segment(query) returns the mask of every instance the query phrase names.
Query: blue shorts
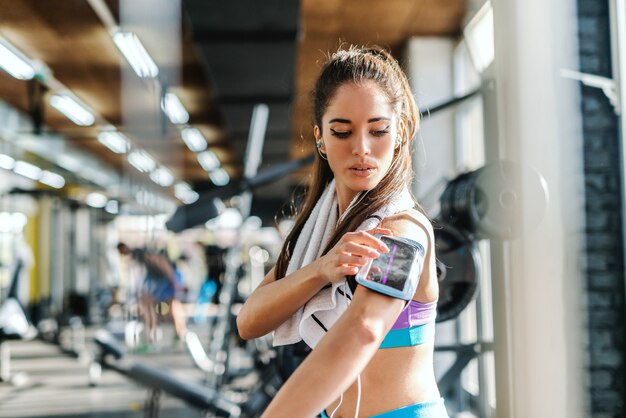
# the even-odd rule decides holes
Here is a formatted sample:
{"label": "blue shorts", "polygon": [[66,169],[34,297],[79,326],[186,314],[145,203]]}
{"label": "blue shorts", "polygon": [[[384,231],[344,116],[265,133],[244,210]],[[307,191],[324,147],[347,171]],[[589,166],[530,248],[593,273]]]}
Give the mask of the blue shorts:
{"label": "blue shorts", "polygon": [[146,277],[144,281],[142,290],[146,293],[150,294],[155,301],[160,302],[169,301],[174,297],[175,293],[175,289],[171,281],[166,278],[162,278]]}
{"label": "blue shorts", "polygon": [[[375,415],[369,418],[450,418],[445,407],[443,398],[439,398],[439,399],[411,405],[387,412]],[[323,410],[320,418],[330,418]]]}

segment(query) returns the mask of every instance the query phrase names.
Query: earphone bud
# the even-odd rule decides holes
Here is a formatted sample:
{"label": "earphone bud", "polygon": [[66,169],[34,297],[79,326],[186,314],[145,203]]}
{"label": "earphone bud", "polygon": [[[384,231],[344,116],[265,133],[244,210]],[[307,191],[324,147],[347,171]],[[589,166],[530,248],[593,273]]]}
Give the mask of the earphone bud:
{"label": "earphone bud", "polygon": [[316,140],[316,148],[318,152],[318,153],[322,159],[327,160],[327,158],[321,150],[321,149],[324,145],[323,140],[320,138]]}

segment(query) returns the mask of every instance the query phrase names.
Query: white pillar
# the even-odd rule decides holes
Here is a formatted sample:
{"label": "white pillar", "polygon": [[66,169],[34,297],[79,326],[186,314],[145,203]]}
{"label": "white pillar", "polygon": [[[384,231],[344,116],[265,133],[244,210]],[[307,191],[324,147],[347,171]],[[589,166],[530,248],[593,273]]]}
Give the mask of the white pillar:
{"label": "white pillar", "polygon": [[[522,2],[493,0],[495,45],[495,61],[491,69],[494,78],[497,121],[486,105],[487,157],[493,159],[497,155],[537,169],[547,181],[550,197],[546,214],[535,229],[528,229],[523,237],[509,242],[492,242],[494,319],[497,411],[498,418],[559,417],[583,417],[586,408],[583,382],[584,358],[582,289],[583,285],[582,267],[584,222],[581,125],[579,85],[560,76],[561,68],[577,69],[578,61],[575,2],[532,0]],[[524,206],[530,207],[534,202],[525,201]],[[523,219],[532,223],[535,219]]]}

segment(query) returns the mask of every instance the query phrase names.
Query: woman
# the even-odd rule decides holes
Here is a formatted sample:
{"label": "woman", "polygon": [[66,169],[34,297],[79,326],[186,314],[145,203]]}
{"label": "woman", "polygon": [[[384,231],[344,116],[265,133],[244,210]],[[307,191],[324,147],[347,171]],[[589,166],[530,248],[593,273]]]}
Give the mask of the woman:
{"label": "woman", "polygon": [[[434,324],[438,294],[432,226],[407,191],[412,177],[410,143],[418,127],[419,116],[407,79],[396,61],[385,50],[351,47],[333,54],[323,68],[314,90],[314,133],[318,155],[313,178],[302,211],[284,245],[277,263],[246,302],[237,319],[240,335],[248,340],[274,331],[274,345],[291,344],[303,340],[314,349],[283,386],[265,412],[264,417],[314,417],[322,411],[322,417],[447,417],[433,372]],[[424,250],[419,273],[412,279],[417,289],[406,301],[361,286],[351,287],[346,277],[355,275],[369,261],[390,250],[375,233],[409,238]]]}

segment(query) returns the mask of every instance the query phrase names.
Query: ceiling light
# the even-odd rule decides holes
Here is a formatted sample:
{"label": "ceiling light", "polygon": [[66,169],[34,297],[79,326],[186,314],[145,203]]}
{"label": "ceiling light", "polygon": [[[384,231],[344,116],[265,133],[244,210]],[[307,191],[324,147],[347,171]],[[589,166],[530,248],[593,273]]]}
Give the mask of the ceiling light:
{"label": "ceiling light", "polygon": [[118,31],[113,32],[112,37],[114,42],[138,76],[142,78],[153,78],[157,76],[159,72],[158,67],[150,56],[137,36],[137,35],[131,32]]}
{"label": "ceiling light", "polygon": [[189,118],[189,114],[180,100],[175,94],[171,93],[166,93],[161,102],[161,107],[170,120],[174,124],[183,124],[188,122]]}
{"label": "ceiling light", "polygon": [[58,154],[56,161],[57,165],[68,171],[73,172],[77,172],[83,165],[77,158],[64,154]]}
{"label": "ceiling light", "polygon": [[22,161],[17,161],[14,166],[13,171],[18,174],[33,180],[39,180],[41,176],[42,170],[38,167],[29,163]]}
{"label": "ceiling light", "polygon": [[11,157],[7,155],[3,154],[0,154],[0,168],[2,168],[7,170],[11,170],[13,169],[15,164],[15,160]]}
{"label": "ceiling light", "polygon": [[183,140],[189,149],[194,152],[199,152],[205,150],[207,147],[207,142],[205,138],[198,128],[186,128],[181,131],[181,135]]}
{"label": "ceiling light", "polygon": [[155,161],[146,152],[141,150],[131,152],[128,156],[128,162],[139,171],[145,173],[153,171],[156,167]]}
{"label": "ceiling light", "polygon": [[217,168],[219,169],[214,170],[209,173],[209,176],[212,182],[217,186],[223,186],[229,183],[230,179],[230,178],[227,172],[222,168]]}
{"label": "ceiling light", "polygon": [[167,168],[163,167],[159,167],[150,174],[150,179],[154,181],[157,184],[163,187],[168,187],[172,185],[174,179],[172,174]]}
{"label": "ceiling light", "polygon": [[76,124],[80,126],[91,126],[95,121],[95,117],[86,107],[75,99],[67,95],[53,95],[50,99],[50,104]]}
{"label": "ceiling light", "polygon": [[108,148],[113,152],[118,154],[122,154],[126,153],[129,149],[129,143],[125,136],[119,132],[113,131],[103,131],[98,134],[98,141],[100,142]]}
{"label": "ceiling light", "polygon": [[[235,229],[240,227],[243,221],[240,211],[234,208],[227,208],[216,218],[217,222],[217,228],[228,229]],[[204,225],[209,228],[213,225],[207,225],[208,222]]]}
{"label": "ceiling light", "polygon": [[108,200],[106,196],[103,194],[95,192],[93,192],[86,196],[86,204],[91,207],[98,208],[102,208],[106,205]]}
{"label": "ceiling light", "polygon": [[29,59],[27,58],[15,48],[3,39],[0,38],[0,67],[4,69],[8,73],[15,78],[23,80],[32,79],[35,75],[35,70]]}
{"label": "ceiling light", "polygon": [[110,200],[106,203],[105,207],[105,211],[112,214],[118,214],[119,212],[119,202],[116,200]]}
{"label": "ceiling light", "polygon": [[175,196],[181,201],[186,204],[190,204],[198,200],[199,196],[198,192],[193,191],[187,183],[179,182],[174,186]]}
{"label": "ceiling light", "polygon": [[220,162],[216,155],[212,151],[208,150],[197,154],[198,161],[202,167],[205,171],[209,172],[216,169],[220,167]]}
{"label": "ceiling light", "polygon": [[58,189],[62,188],[65,184],[65,179],[61,175],[48,171],[43,171],[39,180],[42,183],[52,187]]}
{"label": "ceiling light", "polygon": [[494,34],[493,11],[490,0],[485,3],[467,25],[464,30],[464,37],[468,47],[472,60],[477,71],[481,73],[493,62],[495,53],[494,42]]}

